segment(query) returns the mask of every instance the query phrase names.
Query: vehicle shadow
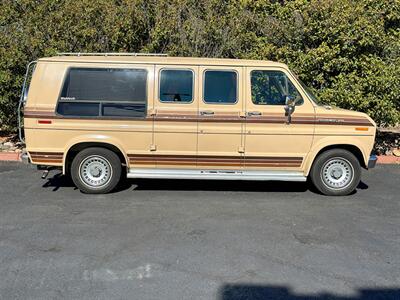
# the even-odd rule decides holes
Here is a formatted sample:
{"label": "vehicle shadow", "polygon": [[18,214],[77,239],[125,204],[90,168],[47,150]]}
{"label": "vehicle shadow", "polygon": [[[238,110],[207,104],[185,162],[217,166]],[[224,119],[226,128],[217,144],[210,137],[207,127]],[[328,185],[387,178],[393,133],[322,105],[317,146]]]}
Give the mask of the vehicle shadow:
{"label": "vehicle shadow", "polygon": [[134,190],[154,190],[177,191],[229,191],[252,192],[306,192],[310,187],[308,182],[296,182],[268,181],[251,181],[229,180],[180,180],[158,179],[136,179],[130,183],[132,184]]}
{"label": "vehicle shadow", "polygon": [[245,300],[243,299],[260,300],[274,299],[285,300],[304,300],[308,299],[321,300],[382,300],[400,300],[400,289],[389,288],[375,289],[358,289],[355,296],[342,296],[329,293],[315,294],[295,294],[289,288],[284,286],[264,285],[233,284],[226,284],[219,289],[217,299],[220,300]]}
{"label": "vehicle shadow", "polygon": [[52,188],[52,191],[57,191],[62,187],[72,187],[75,189],[77,189],[69,176],[64,175],[60,172],[51,177],[49,176],[47,177],[45,183],[41,186],[44,188]]}
{"label": "vehicle shadow", "polygon": [[[124,178],[113,192],[114,193],[130,189],[135,190],[149,190],[181,191],[229,191],[252,192],[302,192],[311,191],[320,194],[310,182],[293,182],[271,181],[242,181],[232,180],[192,180],[148,179],[128,179]],[[62,173],[57,173],[53,176],[47,178],[45,183],[41,186],[44,188],[52,188],[52,191],[57,191],[63,187],[72,187],[77,190],[69,176],[62,175]],[[363,190],[368,189],[368,185],[361,181],[357,189]],[[356,190],[353,194],[357,192]]]}

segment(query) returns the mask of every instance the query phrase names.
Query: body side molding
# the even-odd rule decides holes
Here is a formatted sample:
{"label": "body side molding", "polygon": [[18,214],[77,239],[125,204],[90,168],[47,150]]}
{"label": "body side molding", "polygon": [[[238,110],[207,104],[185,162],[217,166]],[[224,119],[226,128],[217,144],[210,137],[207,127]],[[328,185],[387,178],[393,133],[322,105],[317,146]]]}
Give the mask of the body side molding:
{"label": "body side molding", "polygon": [[308,178],[302,172],[296,171],[255,171],[233,170],[223,170],[189,169],[162,169],[140,168],[130,168],[127,177],[130,178],[139,178],[162,179],[189,179],[212,180],[243,180],[266,181],[286,181],[305,182]]}

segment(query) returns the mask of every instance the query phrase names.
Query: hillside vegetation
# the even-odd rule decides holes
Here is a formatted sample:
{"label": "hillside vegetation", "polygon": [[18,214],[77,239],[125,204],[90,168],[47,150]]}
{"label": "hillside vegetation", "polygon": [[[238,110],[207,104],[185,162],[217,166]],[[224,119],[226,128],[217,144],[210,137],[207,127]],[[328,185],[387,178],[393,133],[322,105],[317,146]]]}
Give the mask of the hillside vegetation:
{"label": "hillside vegetation", "polygon": [[16,110],[23,77],[27,63],[40,57],[54,55],[58,52],[160,52],[175,56],[191,56],[266,59],[287,63],[301,79],[313,89],[323,102],[342,107],[367,112],[382,126],[394,126],[400,121],[400,6],[399,0],[303,0],[285,1],[245,0],[232,1],[224,0],[59,0],[2,0],[0,6],[0,124],[3,131],[14,131],[16,126]]}

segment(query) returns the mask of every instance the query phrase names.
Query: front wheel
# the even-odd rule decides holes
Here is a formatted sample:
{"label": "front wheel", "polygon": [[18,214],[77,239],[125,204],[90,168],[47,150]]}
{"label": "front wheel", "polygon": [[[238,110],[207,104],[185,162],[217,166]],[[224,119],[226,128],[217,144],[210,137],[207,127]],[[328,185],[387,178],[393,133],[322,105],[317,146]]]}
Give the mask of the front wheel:
{"label": "front wheel", "polygon": [[77,154],[73,160],[71,167],[71,176],[74,183],[82,192],[92,194],[98,194],[107,193],[113,190],[119,182],[121,174],[121,162],[117,154],[105,148],[100,148],[94,147],[92,148],[88,148],[81,151]]}
{"label": "front wheel", "polygon": [[315,160],[310,173],[311,180],[315,187],[322,193],[326,195],[339,196],[347,195],[353,192],[360,182],[361,176],[361,167],[357,158],[349,151],[342,149],[333,149],[322,153]]}

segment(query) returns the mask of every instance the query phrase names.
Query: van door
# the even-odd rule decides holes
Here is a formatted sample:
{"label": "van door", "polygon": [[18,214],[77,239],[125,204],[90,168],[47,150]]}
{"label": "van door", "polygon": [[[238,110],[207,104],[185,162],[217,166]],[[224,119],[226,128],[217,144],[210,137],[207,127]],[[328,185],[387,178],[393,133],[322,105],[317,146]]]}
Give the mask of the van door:
{"label": "van door", "polygon": [[198,67],[194,66],[170,65],[157,65],[155,69],[155,95],[153,117],[154,115],[154,138],[152,147],[153,159],[157,168],[169,169],[196,168],[197,136],[197,119],[198,105],[196,89],[196,76],[198,72]]}
{"label": "van door", "polygon": [[244,118],[240,117],[244,114],[243,97],[242,68],[235,67],[208,66],[199,68],[200,80],[200,86],[198,135],[198,168],[205,169],[241,169],[243,165],[243,154],[244,156],[243,142]]}
{"label": "van door", "polygon": [[[262,169],[277,170],[285,169],[297,171],[302,170],[303,162],[310,149],[313,139],[315,115],[314,108],[290,73],[282,68],[266,68],[246,67],[246,114],[245,137],[245,165],[246,169],[264,170]],[[288,96],[296,99],[297,103],[290,125],[287,121],[284,108]]]}

